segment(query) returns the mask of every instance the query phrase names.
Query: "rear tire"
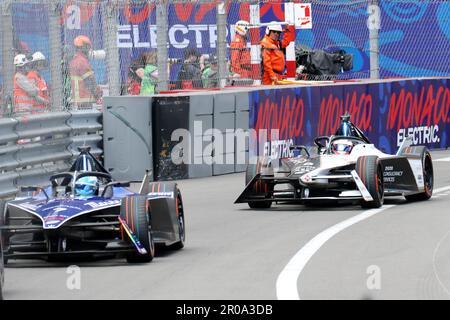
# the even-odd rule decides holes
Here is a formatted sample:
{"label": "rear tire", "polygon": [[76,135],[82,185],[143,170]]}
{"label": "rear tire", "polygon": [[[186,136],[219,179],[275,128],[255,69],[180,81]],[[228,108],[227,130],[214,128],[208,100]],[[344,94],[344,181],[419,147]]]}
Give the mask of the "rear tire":
{"label": "rear tire", "polygon": [[181,193],[177,186],[176,189],[176,202],[175,206],[178,219],[178,226],[179,236],[180,240],[171,246],[173,249],[178,250],[184,248],[185,244],[185,227],[184,210]]}
{"label": "rear tire", "polygon": [[[252,189],[252,194],[260,195],[265,194],[266,198],[273,190],[273,186],[259,179],[255,184]],[[256,175],[256,174],[260,173],[258,169],[261,165],[259,161],[258,164],[251,164],[247,165],[245,185],[247,186]],[[269,209],[272,205],[272,201],[249,201],[248,206],[253,209]]]}
{"label": "rear tire", "polygon": [[434,178],[434,173],[431,155],[428,150],[424,146],[424,150],[422,152],[423,174],[425,191],[421,193],[410,195],[405,196],[406,200],[410,202],[418,201],[422,201],[429,200],[433,194]]}
{"label": "rear tire", "polygon": [[384,196],[383,173],[382,166],[377,156],[363,156],[358,158],[355,169],[357,173],[366,187],[373,199],[373,201],[365,201],[364,198],[361,202],[361,206],[364,208],[379,208],[383,205],[384,201]]}
{"label": "rear tire", "polygon": [[[136,235],[141,243],[147,251],[147,254],[143,255],[137,252],[127,254],[126,258],[129,263],[147,263],[153,260],[155,253],[155,247],[153,239],[149,217],[147,201],[148,201],[146,196],[130,196],[122,199],[120,218],[124,219],[130,228]],[[129,236],[125,234],[124,237],[126,238]]]}

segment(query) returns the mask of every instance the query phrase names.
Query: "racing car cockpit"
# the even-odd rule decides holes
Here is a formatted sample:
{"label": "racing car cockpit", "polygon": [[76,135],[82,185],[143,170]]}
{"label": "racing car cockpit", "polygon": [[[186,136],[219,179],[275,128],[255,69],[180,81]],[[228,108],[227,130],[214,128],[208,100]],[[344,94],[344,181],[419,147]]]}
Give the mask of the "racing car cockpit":
{"label": "racing car cockpit", "polygon": [[339,126],[334,135],[330,136],[323,136],[317,137],[314,141],[315,145],[319,148],[319,154],[325,154],[348,155],[350,154],[356,144],[370,144],[369,139],[363,134],[361,130],[354,125],[350,120],[350,114],[345,115],[341,116],[341,122]]}
{"label": "racing car cockpit", "polygon": [[342,155],[349,155],[353,149],[353,148],[355,144],[356,143],[349,139],[341,139],[337,140],[334,140],[332,144],[331,145],[331,151],[333,154]]}

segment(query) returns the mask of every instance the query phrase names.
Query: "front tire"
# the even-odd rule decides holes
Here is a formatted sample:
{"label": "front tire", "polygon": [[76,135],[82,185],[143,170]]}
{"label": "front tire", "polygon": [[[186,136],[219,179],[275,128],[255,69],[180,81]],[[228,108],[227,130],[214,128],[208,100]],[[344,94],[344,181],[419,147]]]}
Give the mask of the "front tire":
{"label": "front tire", "polygon": [[361,205],[364,208],[379,208],[383,205],[384,201],[384,196],[383,173],[382,166],[377,156],[363,156],[358,158],[355,169],[357,173],[366,187],[373,199],[373,201],[368,201],[362,200]]}
{"label": "front tire", "polygon": [[[126,258],[129,263],[147,263],[153,260],[155,253],[155,248],[149,217],[147,201],[148,201],[146,196],[130,196],[122,199],[120,218],[124,219],[130,228],[136,235],[148,253],[144,255],[137,252],[138,251],[127,254]],[[125,234],[124,237],[126,238],[129,236]]]}

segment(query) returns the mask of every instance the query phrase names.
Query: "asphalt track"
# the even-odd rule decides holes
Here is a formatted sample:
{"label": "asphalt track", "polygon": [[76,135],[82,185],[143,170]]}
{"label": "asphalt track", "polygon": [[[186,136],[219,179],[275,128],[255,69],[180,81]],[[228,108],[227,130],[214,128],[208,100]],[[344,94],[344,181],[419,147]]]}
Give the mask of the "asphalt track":
{"label": "asphalt track", "polygon": [[[178,182],[183,194],[186,218],[187,244],[181,251],[161,250],[151,264],[129,265],[123,260],[113,259],[57,264],[40,261],[13,260],[7,265],[4,295],[6,299],[204,299],[276,299],[284,294],[277,286],[277,280],[293,257],[313,239],[342,222],[368,213],[358,206],[331,206],[308,208],[301,206],[276,206],[268,211],[251,210],[245,204],[233,205],[244,184],[244,173],[218,177],[182,181]],[[429,201],[412,203],[397,199],[385,201],[390,207],[375,214],[338,232],[313,251],[303,269],[293,266],[299,276],[292,281],[300,299],[450,299],[450,189],[440,189],[450,186],[450,151],[437,151],[432,153],[435,169],[435,189],[442,190]],[[81,269],[81,289],[68,290],[67,283],[70,276],[67,272],[69,264],[77,264]]]}

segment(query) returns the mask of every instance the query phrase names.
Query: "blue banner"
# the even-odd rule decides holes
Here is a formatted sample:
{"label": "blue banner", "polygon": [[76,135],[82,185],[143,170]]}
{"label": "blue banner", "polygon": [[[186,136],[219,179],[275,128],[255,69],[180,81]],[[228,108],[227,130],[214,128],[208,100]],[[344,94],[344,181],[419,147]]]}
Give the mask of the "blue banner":
{"label": "blue banner", "polygon": [[[379,33],[380,57],[380,76],[383,78],[400,76],[405,77],[448,76],[450,72],[448,61],[448,52],[450,52],[450,25],[447,20],[450,15],[450,3],[446,1],[405,1],[381,0],[379,10],[381,17],[381,23]],[[340,0],[327,3],[312,3],[313,30],[299,30],[296,42],[314,48],[331,51],[341,48],[354,55],[353,72],[361,72],[358,77],[369,77],[370,64],[369,55],[370,49],[368,23],[369,15],[366,1],[350,3],[345,0]]]}
{"label": "blue banner", "polygon": [[448,76],[450,72],[449,60],[448,55],[450,51],[450,25],[448,20],[450,15],[450,3],[446,1],[394,1],[382,0],[380,2],[382,17],[382,23],[380,33],[380,57],[381,77],[399,76],[412,77],[420,76],[424,77],[433,76]]}
{"label": "blue banner", "polygon": [[[376,83],[365,83],[336,86],[321,86],[294,88],[280,88],[250,92],[250,128],[255,129],[257,136],[251,142],[251,154],[256,155],[258,150],[271,150],[270,144],[276,144],[281,155],[289,153],[289,145],[295,144],[312,145],[314,137],[334,134],[339,126],[341,114],[350,113],[352,122],[359,127],[378,148],[388,153],[395,153],[405,137],[412,135],[414,144],[427,146],[431,148],[444,148],[450,146],[450,79],[411,80]],[[272,137],[273,130],[277,130],[278,134]]]}

